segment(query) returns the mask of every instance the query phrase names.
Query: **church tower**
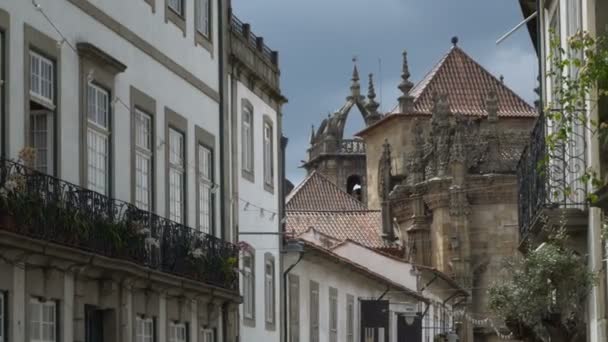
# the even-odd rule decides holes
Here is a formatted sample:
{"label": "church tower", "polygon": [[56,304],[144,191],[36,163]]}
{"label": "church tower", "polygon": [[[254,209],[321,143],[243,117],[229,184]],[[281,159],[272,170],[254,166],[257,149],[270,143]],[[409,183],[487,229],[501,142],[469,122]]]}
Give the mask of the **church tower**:
{"label": "church tower", "polygon": [[355,105],[362,115],[366,125],[369,126],[380,120],[382,116],[378,111],[379,103],[375,101],[376,95],[373,83],[373,75],[369,74],[369,82],[367,99],[361,94],[359,73],[355,63],[353,70],[350,89],[350,94],[346,99],[346,103],[337,111],[323,120],[317,130],[313,126],[310,134],[309,147],[307,151],[307,159],[302,166],[306,169],[309,175],[315,170],[321,173],[339,187],[357,198],[363,203],[367,203],[366,147],[364,142],[361,138],[344,139],[344,130],[347,117]]}

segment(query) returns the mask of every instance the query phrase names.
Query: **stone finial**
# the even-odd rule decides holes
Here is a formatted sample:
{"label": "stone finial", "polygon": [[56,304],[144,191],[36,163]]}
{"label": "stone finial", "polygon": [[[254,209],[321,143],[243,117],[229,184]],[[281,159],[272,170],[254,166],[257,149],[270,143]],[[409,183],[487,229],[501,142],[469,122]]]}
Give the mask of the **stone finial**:
{"label": "stone finial", "polygon": [[398,87],[402,93],[398,100],[399,100],[400,113],[407,113],[413,111],[413,101],[414,99],[410,92],[414,85],[409,79],[411,75],[409,71],[407,56],[407,51],[403,50],[403,57],[402,72],[401,76],[402,80]]}
{"label": "stone finial", "polygon": [[452,145],[451,161],[454,162],[465,163],[465,157],[464,134],[464,126],[461,122],[455,127],[453,146]]}
{"label": "stone finial", "polygon": [[492,90],[488,92],[485,102],[485,105],[488,116],[488,121],[491,122],[496,122],[498,119],[498,99],[497,94],[495,90]]}
{"label": "stone finial", "polygon": [[309,144],[312,145],[314,144],[315,138],[315,129],[314,125],[311,125],[311,131],[309,139]]}
{"label": "stone finial", "polygon": [[376,95],[374,86],[373,81],[373,74],[370,73],[369,76],[368,93],[367,98],[368,96],[368,101],[365,107],[369,112],[369,113],[373,114],[377,113],[377,111],[379,107],[379,103],[375,101]]}
{"label": "stone finial", "polygon": [[354,98],[359,98],[360,96],[360,86],[359,79],[360,81],[358,69],[356,64],[357,60],[358,59],[354,58],[352,60],[354,64],[352,77],[351,80],[351,88],[350,86],[351,92],[351,96]]}
{"label": "stone finial", "polygon": [[459,41],[459,38],[457,36],[453,36],[451,39],[451,43],[452,43],[454,47],[456,47]]}

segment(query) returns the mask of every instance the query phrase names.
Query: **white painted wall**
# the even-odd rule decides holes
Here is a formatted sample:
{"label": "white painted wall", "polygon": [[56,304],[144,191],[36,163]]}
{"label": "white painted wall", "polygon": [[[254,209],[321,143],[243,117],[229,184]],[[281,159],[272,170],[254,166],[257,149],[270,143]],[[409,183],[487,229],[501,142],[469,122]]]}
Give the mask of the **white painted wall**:
{"label": "white painted wall", "polygon": [[[278,233],[280,227],[278,214],[279,192],[279,150],[277,112],[267,104],[241,82],[237,82],[236,93],[231,95],[236,96],[237,123],[237,133],[238,149],[236,169],[232,171],[238,173],[238,224],[239,232],[256,233]],[[278,234],[272,235],[239,235],[239,241],[247,241],[255,250],[255,327],[247,326],[241,323],[241,336],[247,341],[279,341],[281,337],[282,320],[279,314],[281,305],[280,286],[281,277],[279,248],[280,238]],[[254,183],[242,176],[242,140],[241,127],[242,99],[247,99],[252,105],[254,109],[253,118],[254,156]],[[272,253],[275,259],[275,330],[266,330],[265,317],[264,266],[264,257],[265,253]],[[268,115],[273,122],[274,182],[274,193],[269,192],[264,189],[263,138],[263,115]],[[241,320],[243,316],[242,304],[240,310]],[[246,203],[250,204],[246,210]],[[260,208],[264,208],[263,214]]]}
{"label": "white painted wall", "polygon": [[[423,320],[423,341],[432,341],[435,334],[440,333],[441,319],[439,306],[443,305],[443,301],[453,293],[454,289],[444,286],[439,285],[440,281],[435,280],[430,286],[425,287],[426,284],[430,283],[431,279],[422,280],[414,273],[412,264],[392,258],[355,243],[347,241],[339,245],[331,250],[335,253],[367,268],[383,276],[416,292],[419,288],[423,290],[421,294],[433,302]],[[446,308],[451,317],[451,306],[447,304]],[[423,313],[426,308],[422,307],[420,309]],[[399,310],[396,306],[394,309]]]}
{"label": "white painted wall", "polygon": [[[187,192],[188,210],[186,223],[190,226],[196,225],[194,125],[198,125],[216,136],[215,168],[216,182],[219,183],[219,106],[217,102],[128,42],[73,5],[64,0],[38,0],[43,10],[72,45],[82,41],[91,43],[125,64],[128,69],[115,78],[115,95],[129,106],[129,87],[134,86],[156,100],[155,132],[157,140],[156,159],[156,173],[154,183],[157,212],[165,217],[166,197],[165,150],[164,146],[165,132],[164,108],[168,107],[188,119],[187,161],[192,164],[187,171]],[[186,37],[171,23],[164,23],[164,0],[157,0],[155,14],[144,0],[131,1],[113,0],[96,0],[91,2],[132,30],[217,91],[218,75],[217,60],[207,50],[194,44],[193,31],[193,2],[188,0],[187,19],[188,33]],[[24,119],[24,77],[23,73],[24,49],[23,27],[26,23],[60,42],[60,36],[29,1],[11,1],[0,2],[0,8],[10,13],[10,57],[8,95],[10,99],[9,120],[10,157],[15,157],[23,146]],[[61,112],[61,178],[77,184],[81,184],[79,177],[79,143],[78,139],[79,95],[79,57],[64,43],[61,49],[61,95],[59,101]],[[113,134],[116,149],[113,157],[116,176],[113,180],[113,196],[129,202],[131,185],[130,112],[118,103],[114,108],[115,130]],[[217,205],[216,217],[219,217],[221,205]],[[215,26],[212,32],[217,32],[217,21],[214,17]]]}
{"label": "white painted wall", "polygon": [[[310,255],[305,252],[304,257],[300,263],[292,269],[290,273],[299,276],[300,330],[300,341],[309,341],[310,333],[309,319],[310,315],[310,280],[319,283],[319,302],[320,342],[329,341],[329,287],[338,289],[338,341],[345,341],[347,328],[346,311],[347,295],[353,295],[355,299],[355,341],[360,341],[360,312],[359,299],[366,299],[379,298],[386,290],[386,285],[377,280],[362,275],[343,265],[339,264],[333,259]],[[416,300],[394,291],[389,291],[383,299],[387,299],[392,303],[408,303],[416,304]],[[291,253],[285,257],[284,267],[286,268],[296,262],[298,256]],[[395,318],[392,314],[389,328],[391,332],[395,326]],[[390,332],[390,341],[396,341],[396,333]],[[396,307],[391,304],[391,311]],[[289,296],[295,295],[289,292]]]}

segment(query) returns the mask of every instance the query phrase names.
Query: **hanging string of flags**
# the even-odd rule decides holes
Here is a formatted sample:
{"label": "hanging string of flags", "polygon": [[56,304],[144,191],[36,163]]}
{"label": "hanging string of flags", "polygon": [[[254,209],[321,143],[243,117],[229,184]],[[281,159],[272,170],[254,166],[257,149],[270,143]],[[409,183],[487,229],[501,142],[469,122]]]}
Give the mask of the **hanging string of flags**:
{"label": "hanging string of flags", "polygon": [[514,338],[513,332],[507,335],[500,332],[496,326],[493,320],[489,318],[479,319],[473,318],[470,314],[463,310],[455,310],[452,315],[461,317],[465,319],[472,324],[476,326],[483,327],[489,327],[494,330],[494,331],[499,338],[503,340],[510,340]]}
{"label": "hanging string of flags", "polygon": [[[45,12],[42,6],[36,0],[32,0],[32,4],[34,7],[45,19],[53,28],[61,38],[57,43],[57,48],[60,49],[66,44],[74,53],[78,54],[76,47],[70,42],[59,28]],[[239,197],[231,196],[230,198],[230,202],[239,201],[244,204],[244,211],[258,211],[261,218],[268,217],[269,221],[274,221],[278,214],[278,212],[253,203],[250,201]],[[118,104],[125,108],[128,112],[132,113],[132,110],[126,102],[116,95],[115,94],[110,104],[114,108]],[[211,192],[215,193],[219,189],[220,185],[211,181],[207,181],[211,188]],[[87,81],[91,83],[94,79],[94,68],[87,75]],[[165,143],[163,139],[159,138],[160,144],[156,147],[159,151]],[[196,165],[193,163],[188,163],[188,168],[196,170]]]}

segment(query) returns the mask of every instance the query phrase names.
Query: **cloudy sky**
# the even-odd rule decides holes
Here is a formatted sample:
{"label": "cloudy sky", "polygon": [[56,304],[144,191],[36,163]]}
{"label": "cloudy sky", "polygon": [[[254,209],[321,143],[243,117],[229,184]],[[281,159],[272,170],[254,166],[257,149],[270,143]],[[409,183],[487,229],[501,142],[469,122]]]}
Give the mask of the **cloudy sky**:
{"label": "cloudy sky", "polygon": [[[413,82],[420,80],[449,49],[451,36],[459,36],[459,46],[495,75],[504,75],[505,83],[529,102],[533,102],[536,73],[536,58],[525,26],[497,47],[496,40],[522,20],[517,0],[238,0],[232,0],[234,11],[243,21],[251,23],[253,32],[264,37],[268,46],[279,51],[282,89],[289,101],[284,107],[284,133],[289,139],[286,164],[288,178],[297,184],[304,176],[304,170],[299,167],[305,156],[311,124],[317,126],[326,115],[341,107],[348,95],[353,55],[358,57],[357,63],[363,79],[362,88],[367,90],[367,73],[374,73],[377,92],[384,111],[390,110],[397,103],[401,53],[406,48]],[[348,118],[345,135],[351,134],[364,126],[358,112],[354,110]]]}

